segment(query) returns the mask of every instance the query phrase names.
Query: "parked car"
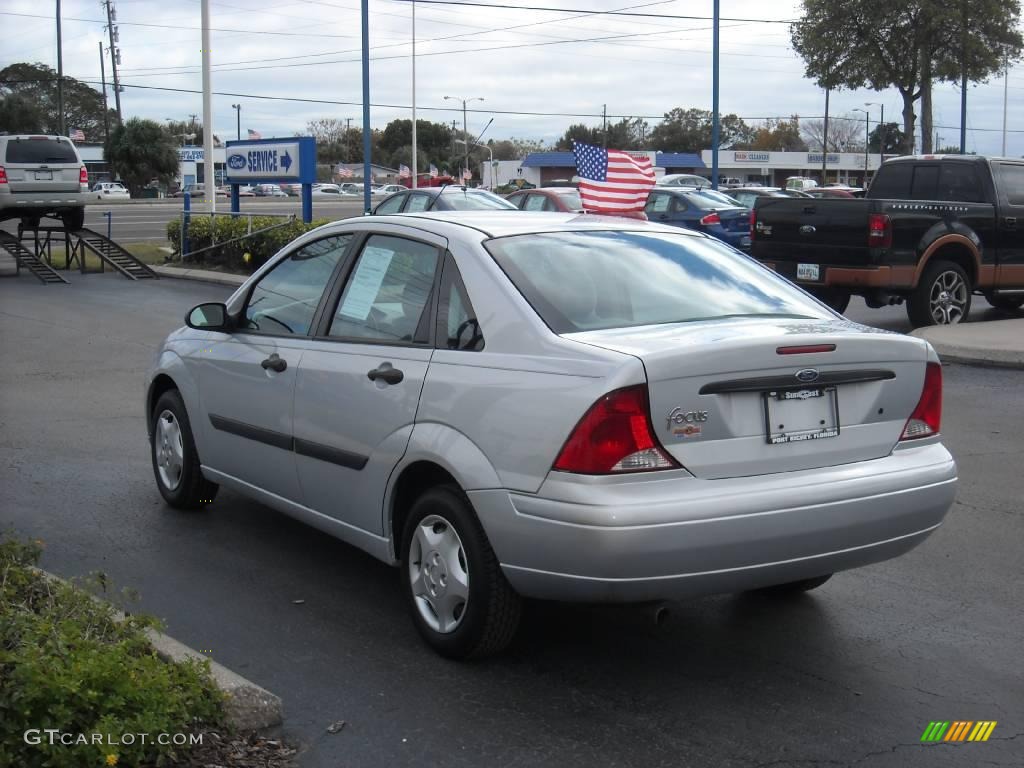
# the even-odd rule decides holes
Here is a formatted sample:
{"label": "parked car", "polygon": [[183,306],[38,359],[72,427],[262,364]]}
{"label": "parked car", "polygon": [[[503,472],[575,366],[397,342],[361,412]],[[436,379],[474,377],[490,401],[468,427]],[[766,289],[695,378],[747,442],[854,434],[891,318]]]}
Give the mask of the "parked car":
{"label": "parked car", "polygon": [[402,213],[413,213],[425,211],[484,210],[518,210],[516,206],[504,199],[486,191],[470,189],[463,187],[447,186],[449,187],[421,188],[395,193],[378,204],[371,212],[375,215]]}
{"label": "parked car", "polygon": [[261,197],[288,197],[288,194],[282,190],[278,184],[268,184],[261,184],[256,186],[255,191],[256,196]]}
{"label": "parked car", "polygon": [[287,183],[285,184],[279,184],[280,189],[288,196],[292,197],[296,197],[301,195],[302,184]]}
{"label": "parked car", "polygon": [[851,199],[855,197],[852,191],[841,188],[820,187],[807,190],[806,194],[815,198],[836,198]]}
{"label": "parked car", "polygon": [[518,191],[506,196],[505,199],[521,210],[534,211],[550,211],[585,213],[578,189],[567,187],[557,187],[555,188],[537,188],[529,190]]}
{"label": "parked car", "polygon": [[247,185],[243,186],[239,185],[239,197],[256,197],[256,188],[252,185]]}
{"label": "parked car", "polygon": [[757,198],[762,197],[791,197],[797,194],[803,196],[804,193],[798,193],[781,189],[776,187],[744,187],[729,190],[729,195],[735,199],[745,207],[752,209]]}
{"label": "parked car", "polygon": [[702,188],[711,186],[711,182],[709,178],[704,177],[694,174],[666,174],[656,180],[656,186],[681,186]]}
{"label": "parked car", "polygon": [[[160,347],[148,374],[144,403],[156,486],[168,504],[181,508],[208,507],[222,486],[308,523],[399,568],[404,596],[417,632],[440,654],[460,659],[498,652],[514,637],[523,598],[628,603],[767,588],[796,594],[823,585],[833,573],[893,558],[917,546],[941,525],[956,495],[957,467],[940,440],[942,368],[926,340],[852,325],[787,281],[712,238],[670,227],[575,214],[464,212],[355,218],[326,225],[301,236],[256,272],[224,303],[200,304]],[[351,585],[337,584],[342,603]]]}
{"label": "parked car", "polygon": [[325,197],[341,198],[341,191],[337,184],[317,184],[312,186],[311,195],[316,198]]}
{"label": "parked car", "polygon": [[739,249],[750,249],[750,210],[737,204],[725,204],[704,195],[700,191],[686,188],[656,187],[649,194],[645,210],[648,220],[704,232]]}
{"label": "parked car", "polygon": [[47,135],[0,135],[0,220],[19,219],[26,228],[38,227],[42,217],[60,218],[67,230],[79,230],[84,224],[85,203],[89,193],[88,174],[75,146],[68,137]]}
{"label": "parked car", "polygon": [[191,199],[192,198],[203,197],[205,194],[205,186],[202,182],[197,184],[188,184],[175,191],[171,196],[175,198],[183,198],[187,193]]}
{"label": "parked car", "polygon": [[807,201],[761,199],[754,208],[753,255],[842,312],[853,294],[861,295],[872,308],[906,301],[908,318],[915,327],[962,322],[969,314],[973,294],[981,292],[994,307],[1014,312],[1024,305],[1024,160],[952,155],[948,156],[905,156],[884,162],[864,199],[820,199],[809,205]]}
{"label": "parked car", "polygon": [[342,195],[357,195],[362,196],[363,192],[363,185],[361,184],[348,182],[350,183],[344,183],[339,185],[340,191]]}
{"label": "parked car", "polygon": [[112,199],[131,199],[129,191],[125,188],[123,184],[114,182],[101,182],[94,185],[90,192],[97,200]]}
{"label": "parked car", "polygon": [[792,190],[804,192],[819,186],[817,181],[813,179],[805,177],[794,176],[794,177],[787,177],[785,188],[788,190]]}

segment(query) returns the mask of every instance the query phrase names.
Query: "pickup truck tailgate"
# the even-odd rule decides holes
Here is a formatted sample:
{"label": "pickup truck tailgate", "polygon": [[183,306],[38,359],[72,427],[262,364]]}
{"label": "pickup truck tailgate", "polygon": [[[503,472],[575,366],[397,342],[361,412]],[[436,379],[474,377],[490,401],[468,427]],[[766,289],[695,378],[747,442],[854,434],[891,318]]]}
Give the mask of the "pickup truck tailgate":
{"label": "pickup truck tailgate", "polygon": [[752,240],[752,253],[759,260],[770,262],[824,262],[835,265],[865,265],[868,255],[868,217],[874,201],[863,199],[766,198],[756,200],[754,215],[756,219]]}

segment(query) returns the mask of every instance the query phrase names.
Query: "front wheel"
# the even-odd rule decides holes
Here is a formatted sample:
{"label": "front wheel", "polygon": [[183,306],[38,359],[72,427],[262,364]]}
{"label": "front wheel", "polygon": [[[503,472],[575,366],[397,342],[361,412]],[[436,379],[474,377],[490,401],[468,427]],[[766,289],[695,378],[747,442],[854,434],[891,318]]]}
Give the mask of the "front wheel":
{"label": "front wheel", "polygon": [[502,651],[514,637],[521,616],[521,599],[508,583],[481,526],[463,493],[454,486],[440,486],[428,490],[413,504],[402,537],[402,581],[416,628],[429,645],[442,656],[457,659],[487,656]]}
{"label": "front wheel", "polygon": [[934,261],[927,266],[918,284],[910,294],[907,304],[907,314],[914,327],[958,324],[966,320],[970,310],[973,290],[970,280],[965,270],[958,264],[947,261]]}
{"label": "front wheel", "polygon": [[199,509],[212,502],[218,490],[218,485],[208,480],[203,476],[186,409],[180,394],[177,390],[170,390],[160,395],[153,412],[151,430],[151,455],[155,478],[161,495],[173,507],[181,509]]}

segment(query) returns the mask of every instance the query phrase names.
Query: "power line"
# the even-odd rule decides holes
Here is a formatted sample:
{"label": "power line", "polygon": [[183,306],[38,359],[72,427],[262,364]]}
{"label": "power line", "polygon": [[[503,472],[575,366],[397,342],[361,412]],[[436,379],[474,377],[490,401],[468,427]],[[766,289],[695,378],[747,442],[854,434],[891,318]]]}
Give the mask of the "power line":
{"label": "power line", "polygon": [[[584,13],[589,15],[608,16],[623,16],[647,18],[699,20],[710,21],[714,18],[709,16],[670,14],[640,13],[632,11],[547,7],[537,6],[513,5],[496,3],[468,2],[464,0],[391,0],[394,2],[409,3],[414,1],[422,5],[446,5],[504,9],[520,11],[532,11],[562,13]],[[752,23],[770,23],[789,24],[798,23],[797,20],[741,18],[720,17],[721,21]]]}

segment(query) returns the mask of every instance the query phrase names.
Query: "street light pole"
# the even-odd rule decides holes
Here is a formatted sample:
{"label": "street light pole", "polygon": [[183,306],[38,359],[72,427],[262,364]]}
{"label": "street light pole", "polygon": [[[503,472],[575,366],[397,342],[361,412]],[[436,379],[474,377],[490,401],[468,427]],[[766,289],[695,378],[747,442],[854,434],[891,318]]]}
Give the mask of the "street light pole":
{"label": "street light pole", "polygon": [[416,18],[415,14],[416,6],[415,0],[413,0],[412,5],[412,117],[411,133],[412,153],[411,165],[412,183],[412,189],[417,188],[418,169],[417,124],[416,101]]}
{"label": "street light pole", "polygon": [[236,138],[240,141],[240,114],[241,104],[231,104],[232,108],[236,110]]}
{"label": "street light pole", "polygon": [[[484,101],[484,97],[473,97],[466,99],[457,97],[445,96],[444,100],[462,101],[462,106],[464,127],[463,132],[465,144],[464,166],[464,172],[469,169],[469,146],[467,120],[467,103],[474,101]],[[465,183],[465,177],[463,176],[462,182]]]}
{"label": "street light pole", "polygon": [[859,111],[865,113],[865,136],[864,159],[864,187],[867,188],[867,180],[869,156],[869,150],[868,146],[869,140],[869,119],[870,113],[868,109],[855,108],[851,111]]}

